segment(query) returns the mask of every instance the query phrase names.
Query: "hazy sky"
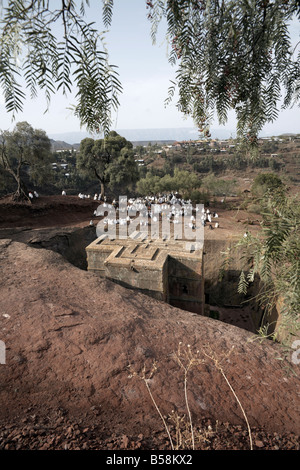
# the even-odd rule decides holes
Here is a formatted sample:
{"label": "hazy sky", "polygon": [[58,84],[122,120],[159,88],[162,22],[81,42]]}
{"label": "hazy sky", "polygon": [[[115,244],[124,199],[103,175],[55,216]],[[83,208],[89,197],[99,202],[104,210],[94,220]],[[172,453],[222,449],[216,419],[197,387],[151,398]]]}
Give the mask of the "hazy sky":
{"label": "hazy sky", "polygon": [[[106,35],[106,41],[110,56],[110,63],[118,66],[118,70],[124,91],[120,97],[120,107],[113,120],[115,129],[130,129],[194,127],[192,120],[184,118],[177,110],[175,106],[175,101],[165,109],[164,103],[170,84],[170,80],[174,78],[176,68],[170,65],[167,58],[168,52],[167,45],[164,39],[164,29],[162,24],[160,29],[161,33],[156,45],[152,45],[150,30],[151,26],[147,18],[147,12],[144,0],[115,0],[113,21],[110,30]],[[71,95],[67,99],[60,94],[53,96],[49,112],[44,114],[46,103],[41,93],[37,100],[27,100],[23,113],[17,115],[16,122],[26,120],[35,128],[42,128],[49,134],[78,131],[82,130],[78,119],[72,116],[72,111],[65,109],[74,102]],[[290,111],[283,112],[275,123],[265,127],[264,132],[274,135],[285,132],[293,132],[300,133],[300,109],[296,108]],[[89,12],[89,19],[96,21],[101,31],[104,29],[101,18],[102,2],[95,0],[91,0],[92,7]],[[0,94],[0,129],[11,129],[15,126],[4,107],[3,98]],[[234,114],[232,113],[226,127],[231,130],[235,128]],[[299,41],[299,28],[298,23],[293,28],[293,34]],[[217,120],[212,127],[219,128]]]}

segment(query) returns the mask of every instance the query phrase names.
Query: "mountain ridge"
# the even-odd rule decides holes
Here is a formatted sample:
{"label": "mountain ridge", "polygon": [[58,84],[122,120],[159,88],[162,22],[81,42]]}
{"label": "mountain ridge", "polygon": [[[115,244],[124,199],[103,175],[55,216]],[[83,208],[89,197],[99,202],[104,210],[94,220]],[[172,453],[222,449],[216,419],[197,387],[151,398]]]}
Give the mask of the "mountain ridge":
{"label": "mountain ridge", "polygon": [[[197,128],[164,128],[158,129],[154,128],[152,129],[116,129],[117,132],[131,142],[150,142],[193,140],[200,138]],[[82,139],[88,137],[96,139],[103,138],[103,134],[93,134],[82,131],[78,132],[57,133],[49,133],[49,138],[57,141],[61,141],[67,143],[72,146],[79,144]],[[235,131],[218,129],[211,129],[211,137],[214,138],[226,139],[235,136]]]}
{"label": "mountain ridge", "polygon": [[[117,129],[116,132],[117,132],[135,145],[147,145],[150,141],[151,143],[166,144],[178,141],[186,141],[199,139],[199,134],[197,128],[164,128],[154,129]],[[82,140],[87,137],[95,139],[99,139],[103,138],[103,134],[92,134],[83,131],[70,132],[51,134],[49,132],[49,137],[51,141],[53,150],[68,149],[78,149],[81,141]],[[211,129],[211,138],[216,139],[225,140],[236,137],[236,132],[229,129]],[[290,133],[284,133],[280,136],[292,136],[298,134]],[[266,133],[261,133],[260,137],[270,137]]]}

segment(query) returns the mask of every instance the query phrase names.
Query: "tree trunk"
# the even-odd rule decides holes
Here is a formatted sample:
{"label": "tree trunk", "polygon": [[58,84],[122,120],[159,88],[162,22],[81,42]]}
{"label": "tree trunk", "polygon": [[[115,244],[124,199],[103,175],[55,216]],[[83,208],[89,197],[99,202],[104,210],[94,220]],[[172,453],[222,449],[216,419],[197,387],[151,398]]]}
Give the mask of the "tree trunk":
{"label": "tree trunk", "polygon": [[22,159],[22,154],[18,162],[17,170],[14,170],[11,166],[5,150],[5,145],[3,140],[1,151],[1,158],[4,169],[12,175],[15,180],[17,184],[17,189],[12,196],[13,200],[20,201],[25,200],[31,202],[28,190],[24,182],[22,181],[20,173],[21,172],[21,168],[24,163]]}
{"label": "tree trunk", "polygon": [[99,180],[100,184],[101,190],[100,194],[101,200],[104,200],[105,192],[105,177],[101,177],[98,173],[95,167],[94,169],[95,175],[98,180]]}
{"label": "tree trunk", "polygon": [[13,199],[19,201],[26,200],[31,202],[30,197],[29,199],[28,191],[26,186],[20,178],[18,179],[16,179],[18,186],[16,191],[13,196]]}
{"label": "tree trunk", "polygon": [[100,182],[101,188],[101,200],[104,200],[105,192],[105,186],[103,182]]}
{"label": "tree trunk", "polygon": [[17,201],[29,201],[31,204],[31,200],[29,197],[29,193],[27,188],[25,184],[22,180],[20,176],[20,171],[19,167],[16,173],[14,171],[10,171],[11,173],[14,177],[17,183],[17,189],[13,195],[13,199]]}

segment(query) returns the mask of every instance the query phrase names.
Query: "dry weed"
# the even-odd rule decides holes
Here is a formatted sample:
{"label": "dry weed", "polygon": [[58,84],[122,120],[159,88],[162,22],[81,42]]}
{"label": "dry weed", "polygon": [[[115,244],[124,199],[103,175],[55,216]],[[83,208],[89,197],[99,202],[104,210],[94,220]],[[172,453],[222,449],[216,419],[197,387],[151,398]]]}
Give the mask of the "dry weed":
{"label": "dry weed", "polygon": [[248,419],[244,409],[233,387],[225,373],[223,364],[233,352],[234,348],[221,355],[216,355],[209,345],[205,345],[194,353],[190,345],[184,347],[181,341],[176,353],[173,353],[173,358],[184,372],[184,387],[185,403],[187,411],[187,416],[181,416],[173,410],[169,418],[173,424],[175,431],[175,445],[172,439],[170,430],[155,400],[149,385],[150,381],[157,370],[157,362],[155,361],[147,373],[145,364],[141,373],[135,372],[130,364],[128,367],[131,373],[129,377],[136,377],[144,382],[150,397],[163,423],[169,439],[172,450],[177,450],[183,448],[188,448],[195,449],[195,440],[200,443],[203,442],[210,442],[209,438],[215,434],[211,427],[206,430],[198,430],[195,432],[192,420],[188,397],[188,375],[191,369],[196,367],[198,368],[209,360],[220,373],[226,382],[240,408],[246,423],[248,431],[250,444],[250,449],[253,450],[252,436]]}

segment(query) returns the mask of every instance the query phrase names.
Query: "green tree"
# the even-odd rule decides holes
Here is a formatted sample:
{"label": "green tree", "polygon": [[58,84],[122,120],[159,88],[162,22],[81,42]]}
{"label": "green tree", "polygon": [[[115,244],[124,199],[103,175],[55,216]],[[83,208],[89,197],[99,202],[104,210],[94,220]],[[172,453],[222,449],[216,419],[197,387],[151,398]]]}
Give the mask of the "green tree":
{"label": "green tree", "polygon": [[137,185],[137,189],[139,193],[143,195],[152,194],[157,194],[166,192],[179,191],[190,191],[200,186],[200,181],[196,174],[184,170],[180,170],[177,168],[175,168],[174,175],[166,174],[161,178],[157,175],[155,175],[150,172],[147,173],[146,177],[138,181]]}
{"label": "green tree", "polygon": [[255,177],[251,190],[253,195],[257,196],[258,197],[262,197],[265,193],[269,191],[270,192],[280,189],[284,190],[284,186],[280,177],[275,174],[271,173],[261,173]]}
{"label": "green tree", "polygon": [[17,188],[14,194],[14,199],[19,200],[25,199],[30,201],[28,189],[24,181],[25,171],[25,167],[28,171],[28,175],[31,181],[40,185],[50,173],[50,162],[52,157],[50,140],[43,130],[33,129],[31,125],[26,122],[21,122],[17,124],[12,132],[5,131],[0,133],[0,164],[2,171],[12,176],[16,183]]}
{"label": "green tree", "polygon": [[195,204],[202,204],[207,205],[209,202],[210,201],[209,194],[203,191],[197,190],[193,190],[184,194],[184,199],[190,200]]}
{"label": "green tree", "polygon": [[169,174],[165,174],[160,180],[159,185],[159,192],[166,192],[168,193],[173,191],[176,190],[176,182],[173,177]]}
{"label": "green tree", "polygon": [[299,330],[300,292],[300,239],[299,235],[300,217],[300,209],[299,198],[289,196],[279,191],[275,191],[271,194],[267,192],[261,200],[262,212],[262,233],[257,236],[249,235],[242,239],[237,246],[243,246],[245,259],[249,260],[249,268],[248,277],[242,272],[239,284],[239,291],[246,293],[249,285],[254,281],[255,274],[259,276],[263,284],[261,292],[257,295],[257,299],[265,311],[265,320],[267,324],[268,316],[275,307],[281,317],[277,329],[271,328],[274,339],[279,338],[281,342],[285,342],[290,346],[290,340]]}
{"label": "green tree", "polygon": [[263,142],[263,143],[261,147],[261,151],[264,153],[273,153],[277,151],[278,150],[278,146],[277,142],[273,141],[269,141]]}
{"label": "green tree", "polygon": [[164,162],[163,169],[164,173],[167,174],[173,175],[174,172],[175,164],[172,159],[167,154],[167,156]]}
{"label": "green tree", "polygon": [[149,195],[155,195],[159,193],[161,189],[160,183],[161,179],[159,176],[155,175],[150,172],[148,172],[145,178],[141,178],[137,183],[136,188],[138,193],[144,196]]}
{"label": "green tree", "polygon": [[121,186],[125,189],[132,188],[134,184],[138,181],[139,177],[139,169],[137,164],[135,160],[135,155],[132,149],[127,147],[122,148],[118,157],[112,161],[107,170],[107,174],[109,178],[109,184],[112,189],[114,185]]}
{"label": "green tree", "polygon": [[[113,130],[103,139],[99,139],[95,140],[91,138],[86,138],[81,141],[79,150],[76,155],[77,163],[76,163],[79,173],[86,177],[99,180],[102,198],[105,194],[105,187],[109,184],[110,180],[114,183],[124,181],[126,177],[133,182],[138,168],[133,163],[133,153],[131,151],[133,147],[132,143],[128,141]],[[134,173],[131,172],[134,167]],[[123,163],[124,168],[121,167]]]}
{"label": "green tree", "polygon": [[174,189],[176,189],[179,191],[189,191],[193,189],[197,189],[200,185],[200,181],[197,175],[188,171],[184,170],[180,170],[177,168],[175,168],[174,173]]}

